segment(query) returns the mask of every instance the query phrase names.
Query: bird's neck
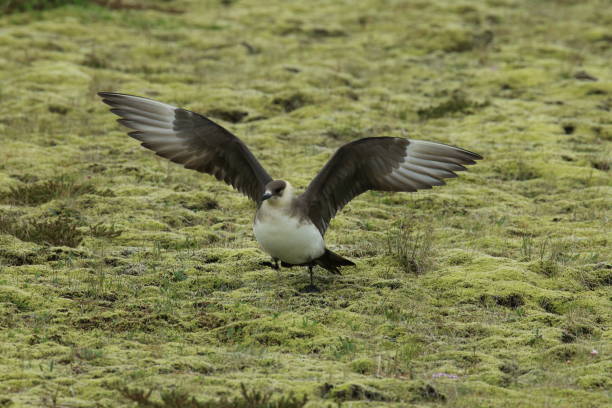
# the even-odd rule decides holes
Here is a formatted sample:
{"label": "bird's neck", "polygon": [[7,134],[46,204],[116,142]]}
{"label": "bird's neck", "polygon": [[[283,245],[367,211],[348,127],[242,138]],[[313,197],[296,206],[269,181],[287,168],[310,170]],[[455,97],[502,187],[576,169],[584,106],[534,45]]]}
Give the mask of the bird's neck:
{"label": "bird's neck", "polygon": [[287,185],[284,192],[282,196],[274,199],[267,200],[262,203],[262,209],[267,210],[280,211],[288,211],[292,208],[292,204],[294,200],[294,193],[293,188],[289,185]]}

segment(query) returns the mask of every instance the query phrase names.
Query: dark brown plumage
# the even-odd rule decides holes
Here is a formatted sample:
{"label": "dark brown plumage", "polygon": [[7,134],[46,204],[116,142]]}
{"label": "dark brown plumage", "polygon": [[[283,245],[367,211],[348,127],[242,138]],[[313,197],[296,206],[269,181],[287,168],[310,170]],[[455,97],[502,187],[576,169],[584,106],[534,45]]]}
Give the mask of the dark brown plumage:
{"label": "dark brown plumage", "polygon": [[158,155],[180,164],[187,168],[210,174],[232,186],[256,202],[260,201],[266,184],[272,179],[242,141],[225,129],[202,115],[145,98],[115,93],[99,92],[104,102],[112,107],[111,111],[122,118],[117,122],[135,131],[129,133],[130,136],[142,142],[142,146],[154,151]]}
{"label": "dark brown plumage", "polygon": [[[444,185],[443,178],[453,178],[458,176],[453,172],[466,170],[463,165],[474,164],[476,159],[483,159],[480,155],[455,147],[432,142],[414,141],[408,139],[388,137],[366,138],[346,144],[340,148],[311,182],[300,198],[309,217],[323,235],[332,217],[351,200],[358,195],[370,190],[408,192],[431,188],[435,185]],[[406,170],[401,172],[397,169]]]}

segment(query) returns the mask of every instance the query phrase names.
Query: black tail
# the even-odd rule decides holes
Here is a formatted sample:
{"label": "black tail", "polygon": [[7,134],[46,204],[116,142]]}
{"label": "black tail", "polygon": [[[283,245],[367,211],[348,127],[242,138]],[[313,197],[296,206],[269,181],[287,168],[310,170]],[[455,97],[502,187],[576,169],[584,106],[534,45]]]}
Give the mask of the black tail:
{"label": "black tail", "polygon": [[314,261],[314,263],[331,272],[336,274],[340,274],[340,270],[338,268],[342,266],[356,266],[353,262],[333,252],[326,248],[324,254],[320,257]]}

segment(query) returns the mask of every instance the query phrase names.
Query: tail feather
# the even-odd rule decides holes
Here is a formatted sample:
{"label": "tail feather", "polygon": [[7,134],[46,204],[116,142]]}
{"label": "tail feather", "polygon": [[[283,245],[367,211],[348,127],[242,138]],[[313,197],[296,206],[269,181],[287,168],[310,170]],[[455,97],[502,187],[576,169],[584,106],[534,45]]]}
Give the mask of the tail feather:
{"label": "tail feather", "polygon": [[331,272],[336,274],[340,274],[339,267],[344,266],[356,266],[353,262],[333,252],[326,248],[324,254],[320,257],[315,260],[314,259],[314,263]]}

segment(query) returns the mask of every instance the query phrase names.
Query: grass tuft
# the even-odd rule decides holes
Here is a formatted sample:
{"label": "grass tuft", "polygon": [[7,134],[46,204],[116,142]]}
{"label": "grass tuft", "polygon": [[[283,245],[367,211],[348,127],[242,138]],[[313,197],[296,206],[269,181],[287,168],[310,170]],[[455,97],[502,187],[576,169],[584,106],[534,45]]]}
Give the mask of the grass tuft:
{"label": "grass tuft", "polygon": [[67,5],[85,5],[89,3],[89,0],[0,0],[0,14],[6,14],[18,12],[24,12],[38,10],[45,10],[59,7]]}
{"label": "grass tuft", "polygon": [[83,233],[77,229],[78,225],[73,218],[62,215],[49,219],[39,219],[19,220],[13,216],[0,216],[0,233],[12,235],[21,240],[46,245],[76,247],[81,243],[84,237]]}
{"label": "grass tuft", "polygon": [[0,201],[11,205],[30,206],[36,206],[50,201],[54,199],[72,197],[84,194],[96,193],[96,190],[92,184],[88,182],[79,182],[69,176],[61,176],[57,178],[40,182],[22,184],[14,187],[11,187],[9,191],[0,196]]}
{"label": "grass tuft", "polygon": [[464,94],[460,92],[454,92],[450,98],[440,104],[417,110],[418,117],[423,120],[439,118],[457,113],[468,114],[472,114],[476,110],[488,106],[487,102],[480,103],[468,100]]}
{"label": "grass tuft", "polygon": [[296,93],[285,97],[277,97],[273,99],[272,104],[279,106],[287,113],[289,113],[302,107],[310,103],[310,101],[307,96],[300,93]]}
{"label": "grass tuft", "polygon": [[433,246],[434,238],[432,226],[427,223],[414,222],[406,220],[402,220],[398,227],[391,229],[388,233],[386,239],[386,253],[398,262],[406,273],[411,273],[419,275],[428,272],[434,266]]}
{"label": "grass tuft", "polygon": [[536,259],[530,264],[529,269],[534,272],[540,273],[548,277],[555,276],[559,271],[562,265],[566,265],[573,261],[577,260],[579,256],[574,250],[571,242],[564,240],[553,240],[548,237],[537,242],[531,237],[525,235],[522,239],[521,254],[523,259],[529,261]]}
{"label": "grass tuft", "polygon": [[89,232],[93,237],[100,238],[115,238],[121,235],[123,231],[119,229],[113,224],[109,226],[104,224],[100,222],[89,226]]}
{"label": "grass tuft", "polygon": [[222,120],[233,123],[238,123],[244,120],[248,116],[248,112],[241,110],[235,109],[213,108],[215,109],[210,109],[205,113],[209,116],[213,118],[217,118]]}
{"label": "grass tuft", "polygon": [[369,386],[356,383],[350,383],[337,386],[327,383],[325,383],[321,388],[321,393],[324,398],[333,399],[340,403],[344,401],[356,401],[360,400],[379,401],[388,401],[390,397]]}
{"label": "grass tuft", "polygon": [[139,389],[132,389],[125,386],[117,388],[124,398],[128,399],[136,403],[138,407],[155,408],[300,408],[305,406],[308,401],[306,394],[302,398],[298,398],[292,393],[281,396],[273,400],[272,399],[274,392],[270,391],[250,390],[243,384],[241,384],[241,395],[230,399],[225,396],[218,400],[210,400],[202,402],[185,392],[177,390],[173,390],[161,392],[161,402],[151,400],[153,390],[146,391]]}
{"label": "grass tuft", "polygon": [[541,177],[540,171],[524,160],[519,159],[517,160],[509,160],[497,163],[494,168],[499,175],[499,179],[506,181],[525,181],[535,179]]}

